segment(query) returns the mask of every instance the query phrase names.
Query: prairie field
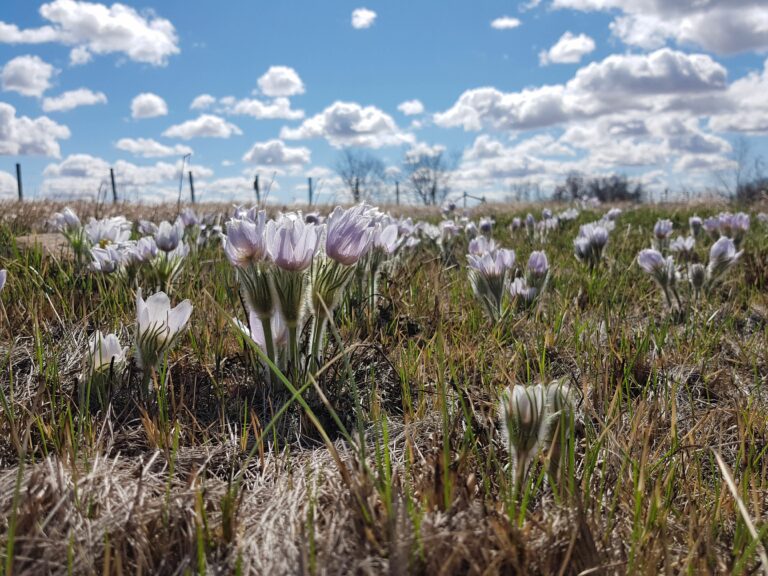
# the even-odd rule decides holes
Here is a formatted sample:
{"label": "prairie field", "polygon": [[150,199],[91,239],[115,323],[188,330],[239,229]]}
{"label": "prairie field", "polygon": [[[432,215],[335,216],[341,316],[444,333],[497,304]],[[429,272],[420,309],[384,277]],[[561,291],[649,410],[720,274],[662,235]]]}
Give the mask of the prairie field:
{"label": "prairie field", "polygon": [[[271,208],[264,217],[220,205],[185,206],[183,222],[176,204],[159,206],[72,204],[79,223],[52,217],[66,206],[50,202],[0,205],[0,268],[8,271],[0,296],[0,542],[4,574],[711,574],[768,574],[768,225],[759,205],[553,205],[541,205],[489,204],[451,212],[395,206],[357,213],[369,251],[354,262],[338,263],[331,254],[331,207],[320,207],[306,226],[318,243],[304,272],[282,266],[276,252],[242,257],[222,245],[239,247],[231,218],[262,235],[257,243],[297,224]],[[165,338],[149,333],[137,314],[160,292],[192,314]],[[714,253],[726,234],[721,229],[689,231],[690,218],[748,211],[749,221],[718,268]],[[264,277],[289,330],[256,320],[251,281]],[[576,258],[574,240],[603,228],[607,240],[593,256]],[[301,281],[298,316],[292,325],[283,287],[287,272]],[[122,226],[118,241],[86,221],[120,216],[101,227]],[[142,237],[155,247],[151,257],[128,261]],[[108,358],[96,358],[104,334],[117,346]],[[282,332],[283,351],[269,351],[264,327],[271,325],[277,350]],[[395,226],[387,247],[367,237]],[[338,283],[318,296],[325,270]],[[175,232],[178,247],[156,250]],[[701,271],[703,287],[694,288],[694,268]],[[685,250],[673,239],[691,236]],[[671,236],[658,222],[670,220]]]}

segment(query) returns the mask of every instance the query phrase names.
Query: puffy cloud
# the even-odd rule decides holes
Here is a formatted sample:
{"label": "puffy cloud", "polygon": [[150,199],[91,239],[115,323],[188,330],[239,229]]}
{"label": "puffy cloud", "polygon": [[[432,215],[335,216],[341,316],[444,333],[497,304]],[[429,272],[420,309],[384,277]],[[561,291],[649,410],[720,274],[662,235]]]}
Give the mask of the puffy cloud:
{"label": "puffy cloud", "polygon": [[516,28],[521,25],[521,21],[516,18],[507,16],[503,16],[495,19],[491,22],[491,27],[497,30],[507,30]]}
{"label": "puffy cloud", "polygon": [[[82,197],[93,198],[109,179],[109,169],[113,166],[119,197],[154,202],[174,200],[178,192],[178,185],[182,164],[181,160],[173,164],[162,161],[152,165],[138,165],[122,160],[109,164],[103,159],[86,154],[75,154],[69,156],[59,163],[49,164],[43,171],[42,195],[57,197]],[[195,175],[202,179],[211,177],[214,172],[203,166],[194,165],[192,169]]]}
{"label": "puffy cloud", "polygon": [[297,72],[292,68],[284,66],[271,66],[267,72],[258,79],[257,83],[260,91],[265,95],[271,97],[287,97],[305,93],[305,88],[303,83]]}
{"label": "puffy cloud", "polygon": [[14,91],[26,96],[40,97],[51,85],[51,78],[57,72],[54,67],[36,56],[25,55],[14,58],[6,63],[0,72],[0,80],[3,90]]}
{"label": "puffy cloud", "polygon": [[235,125],[218,116],[209,114],[203,114],[197,118],[170,127],[163,132],[163,136],[170,138],[179,138],[185,140],[202,137],[217,138],[228,138],[234,135],[239,135],[243,132]]}
{"label": "puffy cloud", "polygon": [[0,170],[0,198],[5,200],[17,197],[17,185],[15,176],[11,175],[10,173]]}
{"label": "puffy cloud", "polygon": [[367,8],[357,8],[352,13],[351,22],[354,29],[366,29],[372,26],[377,16],[377,13]]}
{"label": "puffy cloud", "polygon": [[405,156],[407,160],[415,161],[420,158],[437,156],[446,152],[446,147],[438,144],[431,145],[421,142],[416,142],[406,151]]}
{"label": "puffy cloud", "polygon": [[209,94],[201,94],[194,99],[191,104],[190,107],[191,110],[201,110],[206,109],[212,106],[216,102],[216,98]]}
{"label": "puffy cloud", "polygon": [[709,118],[709,127],[716,131],[741,132],[745,133],[768,134],[768,100],[765,95],[768,91],[768,61],[766,59],[762,73],[753,72],[733,82],[728,88],[726,105]]}
{"label": "puffy cloud", "polygon": [[561,37],[549,50],[543,51],[539,54],[539,60],[541,65],[547,65],[551,63],[576,63],[580,62],[583,56],[590,53],[595,50],[595,43],[593,39],[585,34],[574,35],[570,31],[566,31]]}
{"label": "puffy cloud", "polygon": [[115,146],[119,149],[144,158],[154,158],[174,156],[181,156],[192,153],[192,149],[187,146],[178,144],[173,146],[167,146],[152,139],[142,138],[133,139],[131,138],[122,138],[116,142]]}
{"label": "puffy cloud", "polygon": [[157,95],[152,93],[141,93],[132,99],[131,108],[131,116],[135,119],[143,119],[163,116],[168,114],[168,108],[164,99]]}
{"label": "puffy cloud", "polygon": [[244,162],[266,167],[283,166],[302,166],[310,162],[311,156],[310,150],[305,147],[289,147],[281,140],[274,139],[264,142],[257,142],[248,150],[242,158]]}
{"label": "puffy cloud", "polygon": [[484,127],[515,130],[547,127],[574,120],[633,110],[661,111],[671,108],[693,108],[700,98],[725,93],[727,70],[707,56],[698,54],[686,54],[668,49],[662,49],[652,53],[640,55],[613,55],[578,70],[572,79],[565,84],[525,89],[519,92],[505,93],[493,88],[481,88],[465,91],[450,109],[435,115],[435,122],[443,127],[462,126],[467,130],[478,130]]}
{"label": "puffy cloud", "polygon": [[613,34],[627,44],[647,49],[659,48],[669,41],[673,41],[680,45],[691,45],[719,54],[729,54],[752,51],[760,52],[768,50],[768,5],[762,0],[673,0],[554,0],[553,7],[585,11],[620,11],[611,24]]}
{"label": "puffy cloud", "polygon": [[373,106],[363,107],[357,103],[337,101],[318,114],[306,120],[297,128],[283,127],[279,137],[290,140],[318,138],[325,138],[333,147],[340,148],[350,146],[376,148],[387,146],[395,146],[415,141],[412,134],[403,133],[390,115]]}
{"label": "puffy cloud", "polygon": [[211,109],[218,114],[249,116],[258,119],[274,119],[297,120],[304,118],[304,111],[292,109],[290,101],[287,97],[278,97],[267,101],[256,99],[243,99],[239,100],[231,96],[224,97],[217,100],[213,95],[204,94],[194,98],[190,108],[196,110]]}
{"label": "puffy cloud", "polygon": [[55,157],[60,157],[60,149],[59,140],[70,138],[70,131],[66,126],[59,124],[44,116],[33,119],[25,116],[17,117],[15,108],[8,104],[0,102],[0,155],[39,155]]}
{"label": "puffy cloud", "polygon": [[21,44],[33,44],[55,42],[75,47],[69,56],[72,64],[81,64],[89,61],[92,54],[122,53],[131,60],[158,66],[165,65],[169,57],[179,53],[178,40],[174,27],[169,20],[161,18],[150,12],[141,14],[133,8],[117,2],[108,8],[104,4],[75,0],[55,0],[41,6],[39,10],[41,17],[51,23],[40,28],[20,29],[16,25],[0,22],[0,43]]}
{"label": "puffy cloud", "polygon": [[279,97],[267,103],[257,99],[245,99],[236,101],[222,108],[223,113],[234,115],[246,115],[258,119],[277,119],[296,120],[304,118],[304,110],[292,110],[289,99],[284,97]]}
{"label": "puffy cloud", "polygon": [[65,92],[55,97],[48,97],[43,100],[42,107],[45,112],[62,112],[71,110],[81,106],[87,106],[107,103],[107,96],[102,92],[94,92],[89,89],[83,88]]}
{"label": "puffy cloud", "polygon": [[421,101],[417,99],[405,101],[398,105],[398,110],[407,116],[416,115],[422,114],[424,111],[424,107]]}

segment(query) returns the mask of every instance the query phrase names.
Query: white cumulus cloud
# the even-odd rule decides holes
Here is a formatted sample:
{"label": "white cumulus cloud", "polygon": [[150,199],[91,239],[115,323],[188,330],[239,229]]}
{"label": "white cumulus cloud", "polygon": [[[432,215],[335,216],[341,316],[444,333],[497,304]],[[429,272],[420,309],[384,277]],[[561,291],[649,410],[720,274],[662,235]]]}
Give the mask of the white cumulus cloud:
{"label": "white cumulus cloud", "polygon": [[294,140],[324,138],[334,147],[338,148],[350,146],[376,148],[406,144],[414,141],[413,135],[403,132],[389,115],[374,106],[365,106],[352,102],[337,101],[318,114],[306,120],[297,128],[283,127],[280,138]]}
{"label": "white cumulus cloud", "polygon": [[131,115],[133,119],[145,119],[168,115],[168,108],[164,99],[157,95],[152,93],[142,93],[133,98],[131,105]]}
{"label": "white cumulus cloud", "polygon": [[377,17],[377,13],[372,10],[365,8],[358,8],[353,11],[351,19],[352,27],[356,29],[366,29],[372,26]]}
{"label": "white cumulus cloud", "polygon": [[109,7],[100,3],[75,0],[56,0],[40,5],[39,13],[49,24],[36,28],[20,29],[17,25],[0,21],[0,43],[19,44],[59,43],[75,47],[70,55],[71,64],[82,64],[90,60],[92,54],[120,53],[134,61],[159,66],[167,64],[168,58],[180,52],[175,28],[169,20],[156,16],[151,10],[141,13],[132,7],[117,3]]}
{"label": "white cumulus cloud", "polygon": [[65,126],[57,123],[47,117],[43,116],[33,119],[25,116],[17,117],[15,108],[8,104],[0,102],[0,155],[38,155],[56,157],[60,157],[60,148],[59,141],[70,138],[70,130]]}
{"label": "white cumulus cloud", "polygon": [[309,149],[304,147],[288,147],[280,140],[274,139],[264,142],[257,142],[247,151],[243,157],[244,162],[266,167],[281,166],[301,166],[310,162],[311,158],[311,154]]}
{"label": "white cumulus cloud", "polygon": [[170,127],[163,132],[163,136],[170,138],[179,138],[185,140],[202,137],[226,139],[234,135],[239,135],[243,132],[235,125],[218,116],[210,114],[204,114],[196,118]]}
{"label": "white cumulus cloud", "polygon": [[491,27],[497,30],[507,30],[516,28],[521,25],[521,21],[516,18],[507,16],[503,16],[495,19],[491,22]]}
{"label": "white cumulus cloud", "polygon": [[89,89],[83,88],[65,92],[57,96],[45,98],[42,103],[42,107],[45,112],[62,112],[69,111],[78,107],[95,105],[100,104],[106,104],[108,100],[106,96],[103,92],[94,92]]}
{"label": "white cumulus cloud", "polygon": [[539,60],[541,65],[546,65],[552,63],[579,63],[584,56],[594,51],[596,46],[594,40],[585,34],[574,35],[570,31],[566,31],[561,37],[549,50],[542,51],[539,55]]}
{"label": "white cumulus cloud", "polygon": [[206,109],[212,106],[216,102],[216,98],[209,94],[201,94],[194,99],[191,104],[190,107],[191,110],[201,110]]}
{"label": "white cumulus cloud", "polygon": [[424,106],[420,100],[416,99],[405,101],[398,105],[398,110],[407,116],[423,114],[424,110]]}
{"label": "white cumulus cloud", "polygon": [[56,72],[55,68],[37,56],[25,55],[16,57],[6,63],[0,72],[0,83],[4,91],[13,91],[26,96],[39,97],[51,86],[51,78]]}
{"label": "white cumulus cloud", "polygon": [[260,91],[265,95],[271,97],[287,97],[305,93],[305,88],[303,83],[297,72],[292,68],[285,66],[271,66],[266,73],[259,78],[257,82]]}
{"label": "white cumulus cloud", "polygon": [[147,158],[154,158],[174,156],[181,156],[192,153],[192,149],[187,146],[179,144],[172,146],[165,145],[153,139],[141,138],[122,138],[116,142],[115,146],[119,149],[127,152],[136,156]]}

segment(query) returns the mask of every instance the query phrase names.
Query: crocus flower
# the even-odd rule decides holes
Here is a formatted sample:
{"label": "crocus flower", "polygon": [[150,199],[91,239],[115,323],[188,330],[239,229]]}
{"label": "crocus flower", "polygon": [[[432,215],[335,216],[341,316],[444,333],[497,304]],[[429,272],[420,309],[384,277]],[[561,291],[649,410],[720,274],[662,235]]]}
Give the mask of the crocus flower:
{"label": "crocus flower", "polygon": [[108,244],[120,244],[126,241],[130,238],[132,225],[122,216],[115,217],[98,220],[91,218],[85,226],[85,232],[87,237],[92,245],[106,246]]}
{"label": "crocus flower", "polygon": [[641,268],[659,282],[664,287],[667,283],[667,261],[661,253],[654,249],[644,249],[639,254],[637,260]]}
{"label": "crocus flower", "polygon": [[104,335],[97,329],[89,340],[88,353],[88,366],[92,374],[93,373],[101,372],[115,367],[124,365],[126,360],[127,347],[122,347],[116,334],[110,334]]}
{"label": "crocus flower", "polygon": [[500,416],[503,438],[512,459],[516,481],[516,489],[520,489],[531,463],[537,454],[544,432],[543,428],[546,402],[544,388],[540,385],[528,387],[516,384],[503,392],[500,404]]}
{"label": "crocus flower", "polygon": [[695,241],[693,236],[684,237],[678,236],[670,245],[670,251],[679,254],[679,255],[683,261],[689,261],[694,257]]}
{"label": "crocus flower", "polygon": [[527,276],[530,283],[538,289],[541,290],[547,278],[549,271],[548,259],[543,251],[535,251],[530,254],[527,266]]}
{"label": "crocus flower", "polygon": [[469,255],[480,256],[489,252],[495,252],[497,248],[495,241],[491,239],[490,240],[484,236],[480,236],[469,241],[468,249]]}
{"label": "crocus flower", "polygon": [[654,236],[659,240],[666,240],[671,234],[673,230],[673,224],[671,220],[667,219],[659,219],[654,226]]}
{"label": "crocus flower", "polygon": [[515,251],[505,249],[498,249],[493,252],[486,252],[481,255],[468,254],[467,257],[469,278],[475,295],[484,306],[487,314],[492,321],[497,321],[501,314],[504,291],[508,275],[515,263]]}
{"label": "crocus flower", "polygon": [[317,248],[318,240],[318,231],[314,225],[305,223],[302,218],[297,215],[281,215],[277,221],[271,220],[266,224],[265,235],[267,250],[271,258],[280,269],[291,271],[302,271],[309,267]]}
{"label": "crocus flower", "polygon": [[0,269],[0,292],[2,292],[7,280],[7,270],[5,269]]}
{"label": "crocus flower", "polygon": [[170,298],[163,292],[159,292],[152,295],[145,301],[142,297],[141,289],[138,289],[136,298],[137,318],[137,359],[140,366],[147,370],[156,366],[162,354],[169,349],[186,326],[193,309],[191,302],[187,299],[171,309]]}
{"label": "crocus flower", "polygon": [[51,219],[51,224],[59,231],[63,233],[71,232],[81,228],[81,223],[75,212],[70,207],[66,207],[59,213],[54,213]]}
{"label": "crocus flower", "polygon": [[528,306],[534,303],[539,294],[537,288],[529,285],[526,279],[521,277],[517,277],[509,285],[509,293],[512,300],[516,301],[523,306]]}
{"label": "crocus flower", "polygon": [[[244,334],[260,347],[266,354],[269,354],[267,343],[264,331],[264,326],[262,321],[252,309],[249,313],[249,324],[247,327],[237,319],[233,319],[239,329]],[[285,346],[287,342],[288,334],[287,327],[284,320],[279,312],[272,315],[270,321],[271,333],[275,347],[279,349]]]}
{"label": "crocus flower", "polygon": [[701,217],[694,215],[689,218],[689,226],[692,237],[698,237],[701,233],[703,229],[703,221]]}
{"label": "crocus flower", "polygon": [[514,217],[510,223],[510,227],[512,231],[515,231],[520,229],[522,225],[521,219],[518,217]]}
{"label": "crocus flower", "polygon": [[263,210],[258,213],[255,221],[244,219],[232,219],[226,223],[227,234],[224,249],[226,256],[234,266],[241,267],[263,260],[267,257],[267,252],[265,238],[266,214]]}
{"label": "crocus flower", "polygon": [[151,221],[143,220],[139,220],[137,227],[139,233],[146,236],[153,236],[157,234],[158,230],[158,226]]}
{"label": "crocus flower", "polygon": [[707,268],[708,282],[710,285],[718,281],[723,274],[736,263],[741,256],[743,252],[737,252],[734,241],[726,237],[722,237],[713,244],[710,250],[709,256],[709,260]]}
{"label": "crocus flower", "polygon": [[622,212],[623,211],[619,208],[612,208],[605,214],[605,218],[612,221],[616,220],[621,214]]}
{"label": "crocus flower", "polygon": [[100,272],[108,274],[114,272],[118,269],[122,259],[120,252],[112,245],[107,245],[105,248],[97,247],[91,249],[91,255],[93,259],[91,266],[94,271]]}
{"label": "crocus flower", "polygon": [[376,249],[382,251],[386,254],[392,254],[399,244],[398,231],[398,226],[394,222],[385,226],[379,223],[374,229],[372,246]]}
{"label": "crocus flower", "polygon": [[155,241],[159,250],[169,253],[175,250],[178,246],[183,235],[183,227],[180,231],[180,227],[167,221],[162,221],[155,236]]}
{"label": "crocus flower", "polygon": [[492,232],[494,223],[495,223],[493,219],[489,217],[485,217],[480,219],[479,224],[479,230],[482,235],[489,236]]}
{"label": "crocus flower", "polygon": [[345,210],[337,206],[326,220],[326,234],[325,251],[327,256],[339,263],[348,266],[354,264],[368,252],[373,238],[372,218],[368,215],[369,207],[363,204]]}

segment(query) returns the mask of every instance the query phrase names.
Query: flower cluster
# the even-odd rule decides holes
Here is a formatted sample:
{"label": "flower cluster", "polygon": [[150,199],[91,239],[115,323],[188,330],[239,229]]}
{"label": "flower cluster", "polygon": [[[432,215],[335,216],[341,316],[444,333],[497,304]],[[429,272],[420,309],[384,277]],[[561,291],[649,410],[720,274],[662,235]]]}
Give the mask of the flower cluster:
{"label": "flower cluster", "polygon": [[[570,429],[570,424],[575,412],[575,403],[574,394],[568,384],[560,381],[554,381],[546,385],[539,384],[532,386],[517,384],[508,388],[502,393],[499,410],[503,439],[512,459],[516,490],[521,488],[531,464],[540,452],[551,453],[550,472],[556,472],[560,454],[561,435],[557,433],[559,428],[563,430]],[[562,428],[557,425],[563,423]]]}

